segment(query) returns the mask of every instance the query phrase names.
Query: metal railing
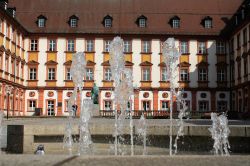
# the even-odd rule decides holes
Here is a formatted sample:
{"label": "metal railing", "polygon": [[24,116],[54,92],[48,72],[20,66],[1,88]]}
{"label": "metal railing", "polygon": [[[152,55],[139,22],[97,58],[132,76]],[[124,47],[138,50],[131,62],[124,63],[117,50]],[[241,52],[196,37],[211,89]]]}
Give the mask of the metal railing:
{"label": "metal railing", "polygon": [[[169,118],[170,114],[170,112],[165,110],[150,110],[146,111],[142,110],[135,110],[131,112],[133,113],[132,114],[133,118],[140,118],[142,114],[143,114],[145,118],[151,119],[164,118],[166,119]],[[198,119],[208,119],[210,118],[210,114],[216,111],[187,111],[185,118]],[[116,115],[115,114],[114,110],[99,110],[101,118],[102,117],[112,118]],[[178,117],[178,111],[174,111],[173,114],[173,118],[177,119]],[[130,115],[130,112],[128,111],[126,111],[127,115]],[[118,110],[118,114],[120,114],[120,110]]]}

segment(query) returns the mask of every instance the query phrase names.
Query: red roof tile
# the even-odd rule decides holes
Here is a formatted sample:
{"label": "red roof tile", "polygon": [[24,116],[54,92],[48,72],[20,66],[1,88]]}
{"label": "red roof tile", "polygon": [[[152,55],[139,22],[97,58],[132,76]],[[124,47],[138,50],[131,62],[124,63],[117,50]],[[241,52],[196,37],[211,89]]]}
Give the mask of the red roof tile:
{"label": "red roof tile", "polygon": [[[111,34],[115,33],[126,34],[175,34],[198,35],[217,35],[225,26],[224,18],[230,18],[232,16],[243,1],[244,0],[211,0],[207,1],[199,0],[159,0],[155,1],[151,0],[122,0],[118,1],[102,0],[52,0],[9,0],[9,6],[16,7],[16,18],[29,32],[40,33],[90,33]],[[206,29],[200,24],[202,19],[207,16],[210,16],[213,21],[213,28],[209,29]],[[135,22],[137,18],[143,14],[147,18],[147,28],[139,28]],[[173,16],[179,16],[181,25],[179,29],[173,29],[168,23]],[[45,28],[38,28],[36,23],[38,15],[44,15],[47,19]],[[77,28],[71,28],[67,22],[70,16],[75,15],[79,18]],[[113,19],[113,23],[111,28],[105,28],[102,23],[103,19],[106,15],[110,15]]]}

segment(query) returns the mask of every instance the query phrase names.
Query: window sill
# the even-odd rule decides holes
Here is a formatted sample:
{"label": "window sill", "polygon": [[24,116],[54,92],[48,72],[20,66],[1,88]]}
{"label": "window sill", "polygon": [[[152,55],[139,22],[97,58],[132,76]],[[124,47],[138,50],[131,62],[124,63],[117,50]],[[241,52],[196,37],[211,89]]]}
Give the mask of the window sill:
{"label": "window sill", "polygon": [[170,83],[170,81],[159,81],[159,83]]}
{"label": "window sill", "polygon": [[196,81],[199,83],[209,83],[209,81]]}
{"label": "window sill", "polygon": [[133,52],[131,51],[129,52],[122,52],[125,54],[133,54]]}
{"label": "window sill", "polygon": [[28,82],[37,82],[39,80],[25,80]]}
{"label": "window sill", "polygon": [[76,53],[76,51],[64,51],[64,53]]}
{"label": "window sill", "polygon": [[102,82],[115,82],[113,80],[107,81],[109,80],[102,80]]}
{"label": "window sill", "polygon": [[38,53],[40,51],[36,50],[32,51],[34,50],[32,50],[26,51],[29,53]]}
{"label": "window sill", "polygon": [[94,80],[84,80],[84,82],[94,82]]}
{"label": "window sill", "polygon": [[73,82],[73,80],[64,80],[64,82]]}
{"label": "window sill", "polygon": [[190,81],[188,80],[184,81],[178,81],[178,83],[190,83]]}
{"label": "window sill", "polygon": [[153,53],[151,52],[140,52],[140,54],[144,54],[151,55]]}
{"label": "window sill", "polygon": [[45,80],[45,82],[57,82],[57,80]]}
{"label": "window sill", "polygon": [[180,55],[190,55],[190,53],[183,53]]}
{"label": "window sill", "polygon": [[46,53],[57,53],[59,51],[46,51]]}
{"label": "window sill", "polygon": [[153,81],[139,81],[142,83],[151,83]]}
{"label": "window sill", "polygon": [[198,53],[195,55],[200,55],[207,56],[209,54],[207,53]]}
{"label": "window sill", "polygon": [[84,51],[84,53],[95,53],[95,51]]}

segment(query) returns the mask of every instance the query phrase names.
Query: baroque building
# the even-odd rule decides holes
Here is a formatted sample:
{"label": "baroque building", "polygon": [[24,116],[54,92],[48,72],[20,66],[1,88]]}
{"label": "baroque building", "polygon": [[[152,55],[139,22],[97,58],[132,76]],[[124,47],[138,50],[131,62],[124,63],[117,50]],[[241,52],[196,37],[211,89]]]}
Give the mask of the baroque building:
{"label": "baroque building", "polygon": [[[173,36],[176,40],[176,45],[181,53],[179,65],[179,77],[176,81],[185,91],[183,95],[189,108],[189,111],[203,113],[214,111],[219,112],[225,111],[244,112],[250,112],[249,98],[250,94],[250,0],[211,0],[205,3],[199,0],[180,1],[166,0],[160,0],[156,2],[149,0],[118,0],[114,1],[104,0],[84,0],[80,1],[62,0],[1,0],[0,15],[0,110],[7,112],[11,115],[23,115],[27,116],[35,114],[35,108],[40,108],[42,116],[63,116],[68,114],[67,102],[73,90],[73,84],[70,72],[70,68],[72,61],[72,55],[77,52],[84,52],[87,63],[86,70],[88,74],[83,80],[83,95],[89,99],[94,82],[99,88],[99,110],[109,111],[113,109],[113,84],[109,61],[109,44],[115,36],[120,36],[124,41],[124,54],[127,68],[131,68],[133,72],[134,95],[129,106],[136,111],[145,110],[149,112],[167,112],[169,107],[169,84],[166,80],[166,66],[163,61],[161,45],[168,38]],[[11,87],[11,92],[7,93],[7,87]]]}

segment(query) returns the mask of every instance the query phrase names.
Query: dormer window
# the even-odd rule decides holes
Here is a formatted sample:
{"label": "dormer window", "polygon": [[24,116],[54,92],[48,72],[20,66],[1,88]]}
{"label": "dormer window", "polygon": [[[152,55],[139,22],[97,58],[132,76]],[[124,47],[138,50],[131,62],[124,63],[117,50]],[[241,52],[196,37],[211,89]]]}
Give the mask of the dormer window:
{"label": "dormer window", "polygon": [[143,16],[138,17],[136,21],[136,22],[138,26],[138,27],[143,28],[145,28],[147,25],[147,18],[146,17],[142,15]]}
{"label": "dormer window", "polygon": [[245,10],[243,8],[241,11],[242,20],[246,19],[245,18]]}
{"label": "dormer window", "polygon": [[146,20],[144,19],[140,19],[139,22],[139,27],[146,27]]}
{"label": "dormer window", "polygon": [[74,28],[78,26],[78,20],[79,20],[77,16],[73,15],[69,18],[68,24],[69,22],[70,27]]}
{"label": "dormer window", "polygon": [[45,27],[47,18],[45,16],[41,15],[37,17],[38,21],[37,19],[37,26],[41,28],[44,27]]}
{"label": "dormer window", "polygon": [[173,29],[174,28],[179,28],[180,26],[180,18],[177,16],[175,16],[169,20],[171,21],[169,22]]}
{"label": "dormer window", "polygon": [[112,22],[113,18],[110,16],[108,15],[104,17],[102,23],[104,26],[104,27],[108,28],[112,27]]}
{"label": "dormer window", "polygon": [[203,19],[201,24],[205,27],[203,28],[212,28],[212,18],[208,16]]}
{"label": "dormer window", "polygon": [[212,20],[205,20],[205,28],[212,28]]}

